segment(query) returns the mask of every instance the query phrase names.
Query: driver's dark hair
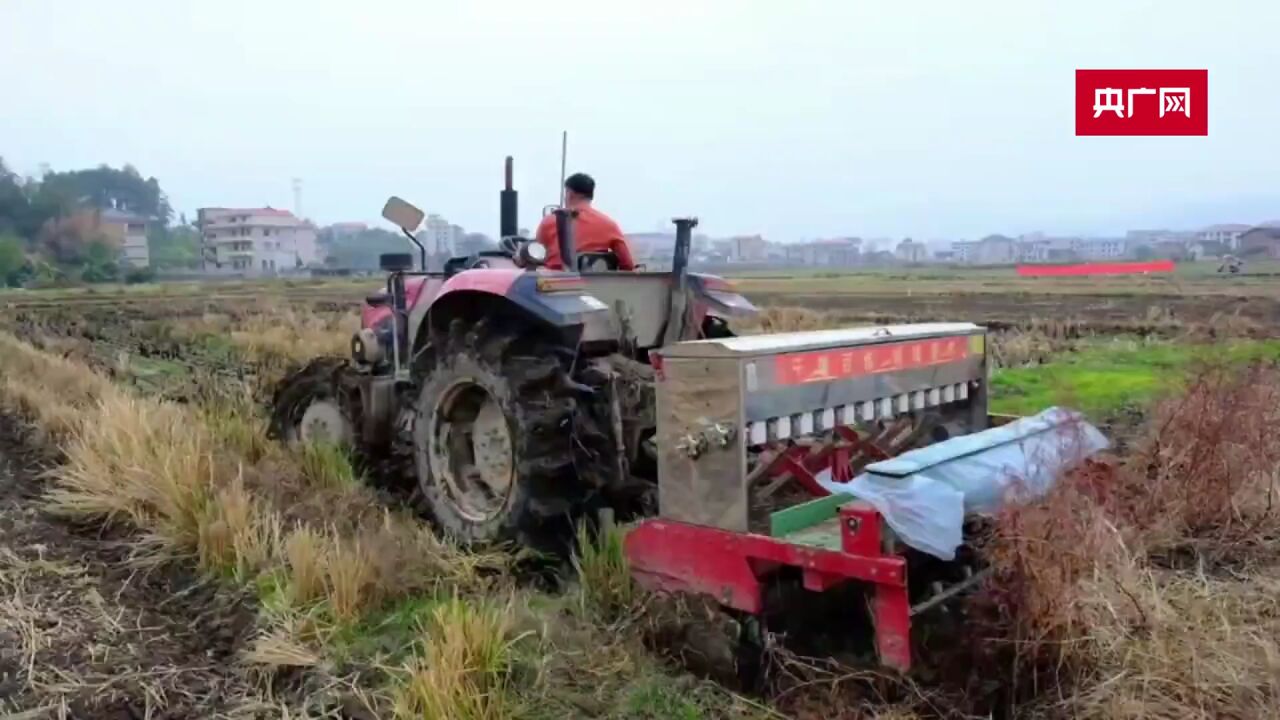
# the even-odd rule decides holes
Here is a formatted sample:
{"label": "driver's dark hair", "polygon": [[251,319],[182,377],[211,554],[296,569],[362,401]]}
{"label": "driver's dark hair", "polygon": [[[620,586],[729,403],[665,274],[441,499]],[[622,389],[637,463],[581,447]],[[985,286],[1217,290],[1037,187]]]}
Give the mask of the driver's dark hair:
{"label": "driver's dark hair", "polygon": [[564,185],[566,189],[592,200],[594,195],[595,181],[590,176],[584,173],[575,173],[567,178]]}

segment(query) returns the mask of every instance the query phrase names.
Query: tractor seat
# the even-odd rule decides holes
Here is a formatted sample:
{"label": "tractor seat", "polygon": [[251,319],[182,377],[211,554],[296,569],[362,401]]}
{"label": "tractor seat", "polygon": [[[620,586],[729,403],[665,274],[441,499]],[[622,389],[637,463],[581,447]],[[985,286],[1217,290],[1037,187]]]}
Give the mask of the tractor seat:
{"label": "tractor seat", "polygon": [[378,307],[391,304],[391,296],[386,290],[381,290],[371,294],[366,297],[366,303],[372,307]]}

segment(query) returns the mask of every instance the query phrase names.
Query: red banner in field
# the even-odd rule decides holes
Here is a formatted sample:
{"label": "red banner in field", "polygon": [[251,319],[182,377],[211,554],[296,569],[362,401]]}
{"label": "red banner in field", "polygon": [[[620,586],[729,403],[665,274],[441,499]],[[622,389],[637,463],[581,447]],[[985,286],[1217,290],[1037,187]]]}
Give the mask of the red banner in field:
{"label": "red banner in field", "polygon": [[1137,262],[1089,263],[1068,265],[1017,265],[1017,273],[1021,276],[1075,276],[1164,272],[1173,272],[1176,266],[1172,260],[1158,260],[1160,261]]}
{"label": "red banner in field", "polygon": [[1076,136],[1204,136],[1208,135],[1207,70],[1195,69],[1091,70],[1081,69],[1076,71],[1075,105]]}
{"label": "red banner in field", "polygon": [[775,379],[778,384],[791,385],[845,379],[858,376],[920,368],[957,361],[968,357],[969,337],[953,337],[846,349],[779,355],[775,361]]}

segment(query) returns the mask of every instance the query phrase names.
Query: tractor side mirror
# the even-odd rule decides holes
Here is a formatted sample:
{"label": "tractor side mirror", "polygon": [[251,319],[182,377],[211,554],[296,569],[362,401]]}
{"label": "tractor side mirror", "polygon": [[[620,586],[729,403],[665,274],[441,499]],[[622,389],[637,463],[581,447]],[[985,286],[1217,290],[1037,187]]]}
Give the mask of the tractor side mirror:
{"label": "tractor side mirror", "polygon": [[410,203],[396,196],[392,196],[387,201],[382,211],[382,216],[408,233],[414,232],[421,224],[425,216],[423,211]]}

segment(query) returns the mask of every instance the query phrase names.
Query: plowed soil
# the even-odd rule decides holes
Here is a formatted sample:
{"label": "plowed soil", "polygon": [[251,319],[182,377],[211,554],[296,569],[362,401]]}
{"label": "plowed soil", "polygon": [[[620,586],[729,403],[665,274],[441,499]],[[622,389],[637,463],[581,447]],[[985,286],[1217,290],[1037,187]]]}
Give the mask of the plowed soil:
{"label": "plowed soil", "polygon": [[273,717],[237,668],[235,659],[251,629],[254,613],[236,598],[197,579],[175,562],[146,568],[131,560],[126,544],[96,528],[79,527],[42,509],[40,473],[54,458],[33,452],[19,425],[0,416],[0,716],[28,718],[81,718],[99,720],[162,718]]}

